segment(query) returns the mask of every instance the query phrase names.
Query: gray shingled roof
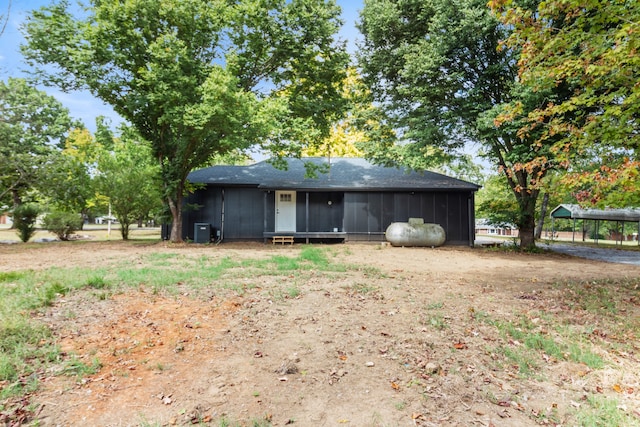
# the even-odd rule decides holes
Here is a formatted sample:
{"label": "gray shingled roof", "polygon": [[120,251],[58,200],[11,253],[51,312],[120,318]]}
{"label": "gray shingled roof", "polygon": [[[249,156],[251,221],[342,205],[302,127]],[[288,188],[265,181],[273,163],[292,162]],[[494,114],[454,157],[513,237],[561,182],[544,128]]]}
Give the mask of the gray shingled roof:
{"label": "gray shingled roof", "polygon": [[254,186],[265,189],[328,190],[336,191],[355,190],[363,191],[384,190],[458,190],[477,191],[480,187],[475,184],[432,172],[408,172],[402,169],[385,167],[374,165],[361,158],[332,158],[329,173],[320,173],[314,178],[306,178],[304,162],[312,162],[317,165],[326,164],[328,160],[324,158],[306,158],[302,159],[287,159],[288,170],[277,169],[266,160],[249,166],[215,166],[191,172],[188,177],[189,182],[225,186]]}

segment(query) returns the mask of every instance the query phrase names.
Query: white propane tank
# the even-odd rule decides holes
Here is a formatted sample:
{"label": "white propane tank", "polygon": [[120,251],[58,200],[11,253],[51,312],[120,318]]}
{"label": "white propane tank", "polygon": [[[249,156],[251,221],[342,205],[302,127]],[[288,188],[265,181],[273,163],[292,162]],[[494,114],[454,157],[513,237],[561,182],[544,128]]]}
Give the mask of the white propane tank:
{"label": "white propane tank", "polygon": [[431,223],[425,223],[420,219],[411,218],[408,222],[395,222],[390,224],[386,231],[386,239],[394,246],[441,246],[446,240],[445,230],[439,224]]}

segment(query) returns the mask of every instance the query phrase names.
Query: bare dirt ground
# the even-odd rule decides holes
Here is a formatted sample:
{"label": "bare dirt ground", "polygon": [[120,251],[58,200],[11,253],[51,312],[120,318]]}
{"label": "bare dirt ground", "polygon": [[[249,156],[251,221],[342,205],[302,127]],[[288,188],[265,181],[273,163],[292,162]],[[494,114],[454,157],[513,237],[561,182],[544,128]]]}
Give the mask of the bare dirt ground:
{"label": "bare dirt ground", "polygon": [[[297,277],[260,276],[239,282],[234,290],[202,289],[196,296],[186,287],[172,294],[154,291],[150,283],[111,294],[102,300],[82,291],[64,296],[37,318],[51,327],[65,352],[87,362],[100,361],[99,372],[79,378],[49,374],[31,401],[38,407],[38,426],[226,425],[283,426],[499,426],[576,425],[576,413],[587,407],[586,396],[597,395],[614,398],[631,420],[640,420],[640,368],[638,334],[622,338],[606,328],[592,311],[581,309],[575,288],[564,283],[580,280],[584,289],[598,279],[640,277],[640,267],[589,261],[557,254],[527,255],[461,247],[425,248],[395,248],[378,244],[325,245],[333,262],[357,266],[343,273],[311,272],[301,280]],[[93,242],[80,245],[44,244],[23,249],[18,245],[0,245],[0,271],[118,265],[125,261],[133,265],[148,253],[179,253],[182,257],[248,259],[298,255],[302,246],[276,246],[257,244],[223,244],[219,246]],[[501,335],[494,322],[518,322],[521,317],[540,328],[540,333],[552,336],[557,332],[546,329],[552,319],[562,319],[570,327],[585,327],[585,343],[612,350],[600,354],[607,364],[601,369],[591,369],[581,363],[536,354],[537,374],[524,376],[495,349],[523,347],[521,342]],[[640,293],[624,294],[623,318],[640,318]]]}

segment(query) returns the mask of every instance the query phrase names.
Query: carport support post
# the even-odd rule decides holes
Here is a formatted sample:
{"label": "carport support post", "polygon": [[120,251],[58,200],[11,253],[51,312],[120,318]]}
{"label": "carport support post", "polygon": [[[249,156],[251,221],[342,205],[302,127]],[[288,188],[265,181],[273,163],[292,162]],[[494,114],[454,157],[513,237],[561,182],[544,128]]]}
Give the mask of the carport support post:
{"label": "carport support post", "polygon": [[574,216],[573,220],[572,233],[572,243],[575,243],[575,233],[576,219]]}

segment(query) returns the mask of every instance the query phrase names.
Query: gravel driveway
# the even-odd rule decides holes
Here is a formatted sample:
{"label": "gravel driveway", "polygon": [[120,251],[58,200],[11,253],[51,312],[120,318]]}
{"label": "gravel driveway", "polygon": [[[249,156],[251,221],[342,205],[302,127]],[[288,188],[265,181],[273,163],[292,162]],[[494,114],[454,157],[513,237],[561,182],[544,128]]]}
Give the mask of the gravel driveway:
{"label": "gravel driveway", "polygon": [[596,248],[563,244],[554,244],[547,246],[550,250],[561,253],[583,258],[608,262],[635,265],[640,265],[640,252],[626,250],[606,248]]}

